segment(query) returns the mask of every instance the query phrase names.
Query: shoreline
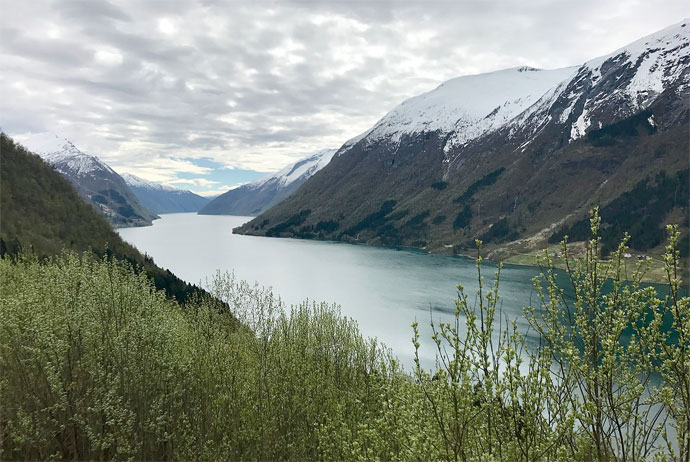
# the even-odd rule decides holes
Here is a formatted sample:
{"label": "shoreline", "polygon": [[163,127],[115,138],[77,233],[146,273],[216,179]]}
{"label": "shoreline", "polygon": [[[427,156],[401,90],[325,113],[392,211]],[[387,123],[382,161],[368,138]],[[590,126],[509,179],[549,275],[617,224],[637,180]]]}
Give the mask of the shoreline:
{"label": "shoreline", "polygon": [[[565,261],[556,255],[560,255],[560,244],[538,248],[528,252],[507,252],[506,247],[518,241],[512,241],[502,246],[490,247],[482,253],[482,259],[487,261],[525,267],[542,268],[537,262],[537,255],[543,255],[545,250],[550,250],[555,269],[566,270]],[[477,257],[469,253],[450,253],[442,249],[436,250],[407,246],[394,246],[365,242],[298,237],[294,236],[271,236],[242,232],[236,232],[241,226],[233,229],[233,234],[258,237],[302,240],[348,244],[407,251],[424,254],[466,258],[473,260]],[[668,284],[663,262],[659,255],[648,255],[631,249],[626,255],[625,262],[626,273],[634,271],[638,261],[644,258],[649,262],[649,267],[640,282],[664,285]],[[578,258],[584,249],[584,242],[579,241],[568,243],[572,253],[572,258]],[[681,268],[682,287],[688,291],[690,280],[687,263]],[[505,253],[505,258],[497,258],[497,254]]]}

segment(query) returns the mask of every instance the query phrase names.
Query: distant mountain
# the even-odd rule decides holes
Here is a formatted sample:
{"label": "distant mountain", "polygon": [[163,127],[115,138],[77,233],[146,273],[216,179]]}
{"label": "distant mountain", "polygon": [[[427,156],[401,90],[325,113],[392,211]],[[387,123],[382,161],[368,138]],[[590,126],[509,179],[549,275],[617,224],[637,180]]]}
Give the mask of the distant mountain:
{"label": "distant mountain", "polygon": [[284,168],[278,172],[231,190],[217,197],[204,207],[198,214],[221,215],[232,215],[251,216],[256,215],[278,203],[293,193],[296,189],[317,172],[327,165],[337,150],[333,149],[325,149],[316,152],[301,160]]}
{"label": "distant mountain", "polygon": [[78,149],[69,141],[54,134],[42,133],[25,140],[22,143],[26,149],[40,156],[73,184],[80,196],[90,204],[110,221],[113,225],[122,227],[129,226],[142,226],[151,225],[152,220],[158,218],[156,214],[146,209],[127,185],[124,179],[106,164],[96,157],[84,153]]}
{"label": "distant mountain", "polygon": [[247,234],[339,240],[384,245],[420,247],[429,251],[467,253],[481,237],[491,257],[499,258],[545,246],[567,233],[571,238],[584,239],[588,209],[601,205],[605,245],[610,249],[626,230],[632,234],[631,247],[647,252],[659,252],[664,238],[663,223],[677,221],[688,234],[688,178],[690,75],[690,26],[686,20],[599,58],[571,68],[544,70],[522,67],[450,80],[431,92],[405,100],[366,132],[344,144],[329,163],[288,198],[234,231]]}
{"label": "distant mountain", "polygon": [[92,252],[100,257],[109,256],[131,263],[136,271],[144,271],[157,287],[181,302],[206,294],[204,290],[184,282],[169,271],[156,266],[151,258],[143,255],[131,245],[123,241],[108,222],[78,195],[73,185],[40,157],[29,152],[0,131],[0,209],[2,213],[0,223],[0,255],[16,255],[22,252],[29,252],[39,257],[58,255],[63,249],[79,252]]}
{"label": "distant mountain", "polygon": [[148,181],[128,173],[123,173],[121,176],[142,204],[151,211],[158,213],[197,212],[211,200],[189,191],[162,185]]}

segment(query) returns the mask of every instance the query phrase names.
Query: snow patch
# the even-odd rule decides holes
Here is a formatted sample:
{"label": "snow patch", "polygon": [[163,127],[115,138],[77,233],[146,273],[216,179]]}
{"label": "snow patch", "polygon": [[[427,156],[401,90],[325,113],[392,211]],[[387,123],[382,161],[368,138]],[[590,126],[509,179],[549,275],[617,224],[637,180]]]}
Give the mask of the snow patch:
{"label": "snow patch", "polygon": [[575,140],[581,137],[585,134],[587,129],[591,124],[590,118],[588,116],[588,112],[587,107],[589,100],[586,100],[584,105],[583,110],[576,121],[572,124],[571,131],[570,139]]}
{"label": "snow patch", "polygon": [[[617,89],[612,93],[611,97],[623,98],[630,107],[630,112],[634,112],[648,107],[665,88],[678,81],[686,70],[686,66],[680,64],[690,58],[690,33],[687,19],[682,22],[671,26],[634,42],[607,55],[589,61],[583,66],[583,70],[589,70],[593,76],[601,76],[603,65],[608,62],[615,64],[615,69],[634,69],[634,74],[626,86]],[[686,83],[682,81],[681,86]]]}

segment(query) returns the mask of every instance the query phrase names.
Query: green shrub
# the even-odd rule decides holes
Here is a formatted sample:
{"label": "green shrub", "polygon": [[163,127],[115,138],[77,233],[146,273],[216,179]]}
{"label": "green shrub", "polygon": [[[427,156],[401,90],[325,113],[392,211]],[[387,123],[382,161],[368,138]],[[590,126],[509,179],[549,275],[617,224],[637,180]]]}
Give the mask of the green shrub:
{"label": "green shrub", "polygon": [[45,261],[30,257],[0,260],[0,459],[24,459],[341,460],[444,460],[493,461],[578,460],[689,460],[690,448],[690,299],[680,294],[678,227],[668,227],[670,237],[665,259],[670,289],[665,297],[640,282],[647,264],[642,260],[631,274],[624,273],[625,239],[608,260],[602,260],[598,213],[594,211],[585,258],[574,261],[562,242],[572,296],[568,296],[548,252],[542,260],[545,270],[534,280],[537,304],[524,310],[527,323],[539,334],[540,344],[528,346],[516,320],[503,319],[499,291],[500,265],[492,285],[485,284],[478,250],[478,292],[472,297],[459,285],[453,320],[431,324],[437,366],[427,369],[421,364],[418,324],[412,325],[416,362],[411,372],[402,370],[386,348],[362,337],[355,322],[342,316],[336,306],[306,302],[288,309],[271,291],[236,280],[232,274],[217,274],[209,284],[213,297],[199,294],[182,306],[155,289],[152,282],[125,262],[67,253]]}
{"label": "green shrub", "polygon": [[[375,390],[387,379],[391,362],[387,352],[375,342],[362,338],[354,321],[341,317],[335,306],[304,303],[289,312],[271,292],[218,275],[213,284],[214,293],[223,303],[199,296],[184,308],[164,297],[143,274],[137,275],[128,264],[96,259],[89,255],[66,254],[42,264],[32,258],[0,259],[0,300],[0,403],[0,459],[179,459],[230,460],[316,459],[331,436],[329,421],[355,430],[366,414],[382,407]],[[218,306],[226,303],[244,322],[244,327]]]}

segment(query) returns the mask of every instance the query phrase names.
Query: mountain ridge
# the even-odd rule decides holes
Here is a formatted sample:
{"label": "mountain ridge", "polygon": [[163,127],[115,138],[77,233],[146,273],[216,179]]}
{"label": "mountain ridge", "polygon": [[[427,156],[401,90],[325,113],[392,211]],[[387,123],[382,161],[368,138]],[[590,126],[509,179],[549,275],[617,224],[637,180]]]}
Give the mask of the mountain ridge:
{"label": "mountain ridge", "polygon": [[155,213],[168,213],[197,212],[211,200],[194,193],[188,190],[184,190],[165,185],[158,184],[141,178],[129,173],[123,173],[121,176],[143,205],[147,208]]}
{"label": "mountain ridge", "polygon": [[278,172],[269,174],[259,179],[226,192],[215,198],[199,211],[200,214],[220,214],[250,216],[256,215],[285,199],[314,174],[326,166],[336,152],[336,149],[322,149],[315,152],[302,159],[285,167]]}
{"label": "mountain ridge", "polygon": [[0,223],[0,256],[16,257],[22,255],[41,258],[58,256],[63,250],[92,253],[98,258],[115,258],[130,263],[137,272],[144,271],[157,288],[165,291],[169,297],[173,297],[181,303],[209,296],[202,288],[182,281],[171,272],[156,265],[150,256],[141,254],[136,248],[124,241],[105,218],[81,197],[72,183],[38,155],[29,151],[0,130],[0,208],[2,212]]}
{"label": "mountain ridge", "polygon": [[78,149],[71,141],[51,133],[39,133],[22,140],[21,144],[28,150],[37,154],[72,183],[81,197],[115,226],[149,226],[158,216],[144,207],[130,189],[123,178],[112,168],[95,156],[87,154]]}
{"label": "mountain ridge", "polygon": [[[552,229],[580,220],[593,205],[606,205],[642,181],[652,181],[659,172],[671,173],[687,168],[688,136],[688,98],[690,94],[690,59],[687,20],[634,42],[610,54],[564,70],[565,77],[538,95],[525,90],[489,111],[494,101],[474,113],[463,107],[453,112],[473,115],[439,125],[425,124],[425,114],[436,114],[421,103],[409,118],[398,118],[399,113],[408,114],[415,96],[393,109],[367,131],[343,144],[328,166],[316,174],[286,200],[235,231],[239,233],[336,240],[422,248],[428,251],[466,253],[476,238],[482,238],[493,257],[500,258],[546,244]],[[490,73],[494,76],[511,75],[524,80],[524,74],[545,72],[524,67]],[[681,203],[666,216],[687,216],[687,206]],[[480,80],[482,75],[452,79],[454,83]],[[433,91],[447,91],[443,84]],[[523,246],[509,245],[521,241]],[[610,221],[617,217],[602,217]]]}

